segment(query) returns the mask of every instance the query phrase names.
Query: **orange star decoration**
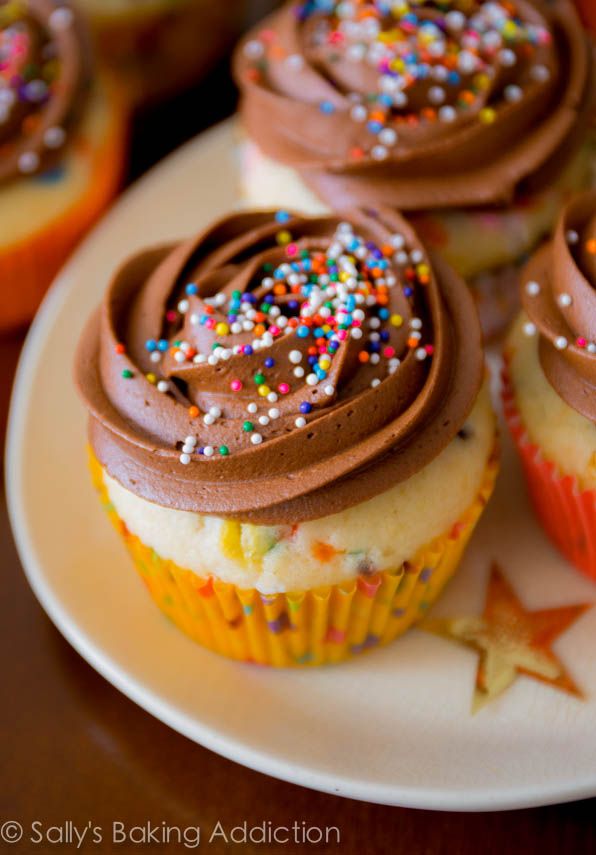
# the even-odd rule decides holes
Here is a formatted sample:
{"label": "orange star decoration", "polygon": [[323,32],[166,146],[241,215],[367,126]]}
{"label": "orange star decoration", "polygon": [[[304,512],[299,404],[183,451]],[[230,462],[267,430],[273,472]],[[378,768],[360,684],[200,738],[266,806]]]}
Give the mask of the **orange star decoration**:
{"label": "orange star decoration", "polygon": [[427,619],[420,624],[420,628],[447,639],[454,640],[480,653],[472,709],[473,713],[500,695],[510,687],[519,675],[525,675],[581,698],[583,694],[552,649],[553,642],[574,623],[593,604],[584,604],[527,612],[497,565],[493,563],[491,570],[483,616],[445,619]]}

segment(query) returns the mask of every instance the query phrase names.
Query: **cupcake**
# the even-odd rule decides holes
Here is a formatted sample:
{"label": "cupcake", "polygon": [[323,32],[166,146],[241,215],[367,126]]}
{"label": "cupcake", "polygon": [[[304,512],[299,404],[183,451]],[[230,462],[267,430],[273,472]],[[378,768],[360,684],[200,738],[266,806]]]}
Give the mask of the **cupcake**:
{"label": "cupcake", "polygon": [[467,279],[475,295],[486,335],[496,335],[510,318],[517,301],[519,268],[553,225],[564,197],[590,183],[594,143],[587,129],[595,100],[591,51],[576,12],[568,0],[497,2],[417,2],[381,3],[314,1],[287,5],[252,31],[240,45],[235,56],[235,75],[242,92],[241,115],[244,138],[241,147],[243,193],[249,205],[278,206],[284,198],[310,214],[352,206],[393,206],[409,214],[419,234]]}
{"label": "cupcake", "polygon": [[435,256],[429,257],[409,226],[391,208],[374,215],[354,210],[342,221],[332,216],[309,218],[284,212],[245,212],[226,217],[189,242],[150,250],[131,258],[113,278],[102,306],[86,327],[76,355],[76,382],[90,414],[91,467],[96,486],[154,601],[182,630],[210,649],[237,659],[278,666],[330,663],[393,639],[422,617],[454,571],[492,489],[496,471],[495,423],[486,386],[479,323],[465,283]]}
{"label": "cupcake", "polygon": [[523,314],[517,321],[507,342],[504,394],[506,416],[519,452],[536,514],[555,545],[579,569],[596,580],[596,190],[575,197],[563,211],[551,242],[536,253],[524,273],[522,290]]}
{"label": "cupcake", "polygon": [[110,70],[116,73],[132,104],[158,101],[189,85],[223,56],[240,32],[244,21],[246,0],[234,0],[224,3],[215,3],[210,0],[78,0],[79,5],[88,18],[96,40],[98,52]]}
{"label": "cupcake", "polygon": [[47,0],[12,0],[0,3],[0,329],[15,327],[31,319],[48,285],[72,248],[109,202],[118,187],[125,153],[126,128],[123,110],[106,84],[92,80],[88,45],[72,7]]}

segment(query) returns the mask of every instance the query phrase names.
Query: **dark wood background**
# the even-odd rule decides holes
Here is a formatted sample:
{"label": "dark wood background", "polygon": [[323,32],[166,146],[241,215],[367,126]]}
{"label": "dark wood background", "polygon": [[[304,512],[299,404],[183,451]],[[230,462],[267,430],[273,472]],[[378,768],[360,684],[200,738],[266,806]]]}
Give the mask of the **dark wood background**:
{"label": "dark wood background", "polygon": [[[26,840],[32,821],[61,826],[69,819],[82,828],[87,822],[104,828],[104,843],[80,846],[79,852],[188,852],[183,845],[112,845],[108,839],[112,821],[124,821],[126,826],[164,823],[180,827],[201,825],[204,836],[199,850],[217,854],[227,852],[340,852],[346,855],[397,853],[408,855],[475,855],[479,853],[596,853],[596,800],[538,809],[492,814],[451,814],[384,807],[337,798],[273,780],[229,762],[185,739],[134,705],[99,676],[70,648],[47,618],[28,587],[10,534],[4,495],[0,502],[0,555],[2,560],[0,664],[3,690],[0,705],[0,823],[17,819],[27,830],[21,843],[0,844],[2,852],[76,852],[75,845],[32,844]],[[128,180],[132,181],[179,144],[234,110],[235,94],[225,64],[194,90],[136,119]],[[228,829],[247,820],[251,825],[269,820],[275,827],[305,822],[314,826],[336,825],[342,834],[340,846],[207,844],[207,836],[218,820]],[[3,376],[0,386],[0,416],[4,422],[11,379],[24,334],[19,333],[0,341]]]}

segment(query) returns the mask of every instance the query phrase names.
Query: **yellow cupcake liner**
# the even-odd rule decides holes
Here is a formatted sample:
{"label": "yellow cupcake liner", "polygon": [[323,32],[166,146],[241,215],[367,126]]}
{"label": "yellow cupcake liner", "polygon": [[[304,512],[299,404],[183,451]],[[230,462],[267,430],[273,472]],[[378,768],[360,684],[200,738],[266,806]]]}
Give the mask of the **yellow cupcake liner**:
{"label": "yellow cupcake liner", "polygon": [[498,468],[498,455],[496,449],[487,464],[479,495],[463,516],[446,532],[397,569],[363,575],[337,584],[304,591],[266,595],[255,589],[243,589],[213,577],[204,578],[161,557],[128,530],[111,503],[103,479],[103,469],[92,453],[89,458],[93,480],[109,517],[124,540],[142,580],[159,609],[184,632],[204,647],[232,659],[277,667],[313,666],[340,662],[362,652],[394,640],[425,615],[455,571],[474,528],[492,492]]}

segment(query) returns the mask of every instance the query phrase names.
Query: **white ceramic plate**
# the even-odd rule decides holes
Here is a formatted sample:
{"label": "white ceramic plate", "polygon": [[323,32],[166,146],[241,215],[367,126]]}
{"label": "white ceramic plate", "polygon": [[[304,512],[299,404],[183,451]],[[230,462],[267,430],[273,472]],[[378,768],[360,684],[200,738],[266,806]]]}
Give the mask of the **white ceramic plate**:
{"label": "white ceramic plate", "polygon": [[[476,653],[416,630],[397,643],[335,668],[299,671],[276,671],[232,663],[194,645],[163,618],[145,594],[90,485],[85,460],[85,415],[71,384],[71,361],[82,323],[101,296],[108,277],[120,260],[140,246],[190,234],[237,203],[233,156],[233,126],[226,123],[187,145],[131,188],[70,261],[49,294],[27,340],[14,392],[7,455],[8,492],[13,526],[29,580],[42,605],[67,639],[101,674],[142,707],[188,737],[229,758],[263,772],[304,786],[375,802],[449,810],[478,810],[529,806],[596,795],[596,610],[587,613],[557,642],[556,649],[590,698],[583,702],[523,677],[504,696],[472,717],[470,710],[476,664]],[[596,599],[596,588],[572,571],[547,543],[528,510],[517,467],[506,442],[504,468],[496,493],[470,547],[462,569],[435,610],[436,615],[475,614],[481,611],[490,562],[497,558],[529,609]]]}

